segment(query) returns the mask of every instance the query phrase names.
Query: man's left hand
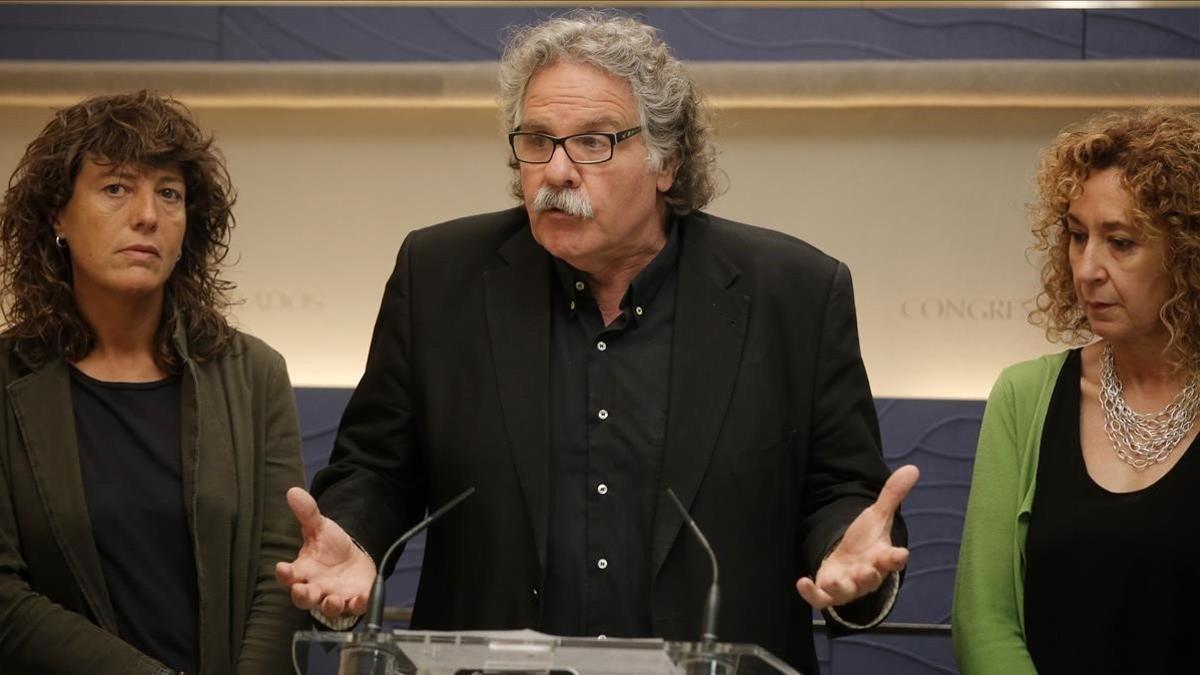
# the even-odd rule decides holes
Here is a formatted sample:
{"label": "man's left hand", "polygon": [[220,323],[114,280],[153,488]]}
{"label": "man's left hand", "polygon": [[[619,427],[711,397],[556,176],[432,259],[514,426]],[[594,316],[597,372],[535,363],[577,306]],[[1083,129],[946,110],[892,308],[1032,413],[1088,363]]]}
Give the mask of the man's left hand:
{"label": "man's left hand", "polygon": [[854,520],[832,552],[825,558],[813,579],[804,576],[796,582],[797,590],[810,605],[819,610],[846,604],[877,590],[889,574],[903,569],[907,563],[909,552],[907,548],[892,546],[891,529],[896,511],[918,480],[919,472],[915,465],[906,465],[896,470],[888,479],[875,503],[866,509]]}

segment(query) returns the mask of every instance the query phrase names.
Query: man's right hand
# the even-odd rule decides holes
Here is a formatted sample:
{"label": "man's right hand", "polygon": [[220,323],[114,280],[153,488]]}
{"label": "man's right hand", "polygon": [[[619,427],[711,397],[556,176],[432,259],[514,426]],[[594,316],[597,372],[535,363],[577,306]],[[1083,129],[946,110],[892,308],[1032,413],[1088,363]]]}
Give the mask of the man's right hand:
{"label": "man's right hand", "polygon": [[376,575],[376,566],[372,560],[336,522],[321,515],[316,502],[303,488],[293,487],[287,493],[287,501],[302,529],[303,543],[296,559],[292,563],[278,562],[275,571],[278,581],[290,591],[293,603],[300,609],[316,609],[327,618],[335,620],[344,616],[361,616],[366,610],[370,591]]}

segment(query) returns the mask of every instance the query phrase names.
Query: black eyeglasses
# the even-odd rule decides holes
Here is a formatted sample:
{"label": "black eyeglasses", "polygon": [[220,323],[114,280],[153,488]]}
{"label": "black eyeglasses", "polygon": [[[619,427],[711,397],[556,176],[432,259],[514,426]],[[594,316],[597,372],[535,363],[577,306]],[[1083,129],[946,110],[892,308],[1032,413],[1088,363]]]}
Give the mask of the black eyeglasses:
{"label": "black eyeglasses", "polygon": [[517,131],[508,133],[509,143],[518,162],[536,164],[549,163],[557,146],[561,145],[568,158],[576,164],[595,164],[609,161],[613,156],[616,144],[641,132],[641,127],[638,126],[615,132],[590,132],[557,137],[542,133]]}

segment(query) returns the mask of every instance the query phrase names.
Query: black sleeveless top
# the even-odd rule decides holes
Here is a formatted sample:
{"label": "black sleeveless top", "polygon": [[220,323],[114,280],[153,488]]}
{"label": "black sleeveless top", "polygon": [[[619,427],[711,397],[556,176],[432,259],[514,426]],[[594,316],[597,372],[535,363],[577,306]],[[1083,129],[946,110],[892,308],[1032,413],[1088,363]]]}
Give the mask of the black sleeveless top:
{"label": "black sleeveless top", "polygon": [[1087,473],[1080,442],[1080,349],[1070,351],[1057,381],[1047,413],[1040,450],[1037,480],[1026,547],[1025,616],[1027,646],[1040,675],[1088,673],[1176,674],[1200,669],[1200,453],[1194,441],[1174,467],[1153,485],[1130,493],[1112,493],[1097,485]]}

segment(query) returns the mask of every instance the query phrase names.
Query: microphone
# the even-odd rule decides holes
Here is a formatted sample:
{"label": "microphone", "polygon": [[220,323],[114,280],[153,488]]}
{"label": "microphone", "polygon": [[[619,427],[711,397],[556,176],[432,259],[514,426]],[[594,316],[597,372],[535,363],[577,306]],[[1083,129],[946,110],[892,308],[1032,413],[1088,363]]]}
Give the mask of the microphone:
{"label": "microphone", "polygon": [[683,517],[685,522],[689,527],[710,558],[712,569],[712,580],[707,599],[705,603],[702,621],[702,643],[705,650],[711,651],[717,640],[716,630],[717,614],[719,606],[718,566],[716,557],[709,543],[686,509],[671,488],[667,488],[666,492]]}
{"label": "microphone", "polygon": [[385,586],[384,571],[394,553],[405,543],[423,531],[443,515],[475,492],[476,487],[470,487],[432,513],[397,539],[386,552],[379,563],[377,576],[373,584],[367,611],[367,630],[371,632],[377,632],[382,629],[384,605],[385,599]]}

